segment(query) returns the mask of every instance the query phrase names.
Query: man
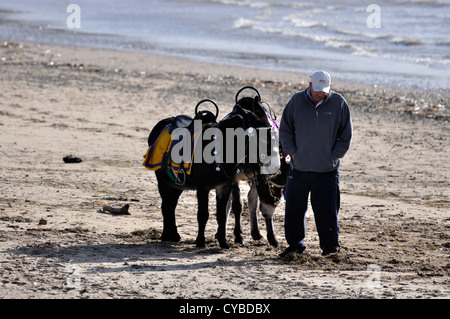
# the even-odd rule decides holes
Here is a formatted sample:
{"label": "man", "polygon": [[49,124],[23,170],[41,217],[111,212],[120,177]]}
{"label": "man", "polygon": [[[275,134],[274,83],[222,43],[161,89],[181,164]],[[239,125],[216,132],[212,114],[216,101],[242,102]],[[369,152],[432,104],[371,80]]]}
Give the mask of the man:
{"label": "man", "polygon": [[349,108],[344,98],[339,94],[330,89],[331,81],[330,75],[324,71],[319,71],[312,74],[309,88],[294,95],[284,109],[280,125],[279,134],[283,149],[291,158],[291,162],[288,181],[286,186],[285,231],[285,237],[289,246],[279,257],[284,258],[303,253],[306,247],[303,242],[305,235],[305,216],[307,209],[309,193],[311,195],[311,205],[313,210],[323,256],[338,252],[340,248],[339,241],[338,211],[340,204],[339,179],[339,169],[340,159],[344,157],[350,146],[352,135],[352,123]]}

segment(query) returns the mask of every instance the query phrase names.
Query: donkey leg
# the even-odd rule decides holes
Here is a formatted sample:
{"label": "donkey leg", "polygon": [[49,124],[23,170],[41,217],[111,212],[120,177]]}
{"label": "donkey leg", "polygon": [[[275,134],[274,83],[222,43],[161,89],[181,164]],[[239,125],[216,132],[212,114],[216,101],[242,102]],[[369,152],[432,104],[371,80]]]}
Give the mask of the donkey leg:
{"label": "donkey leg", "polygon": [[241,223],[242,203],[241,199],[240,192],[239,184],[234,184],[232,187],[231,193],[232,201],[232,210],[235,216],[235,225],[234,232],[235,238],[234,242],[238,244],[244,244],[244,241],[242,237]]}
{"label": "donkey leg", "polygon": [[196,246],[200,248],[205,247],[205,232],[206,224],[209,218],[208,202],[209,190],[202,188],[198,188],[197,191],[198,209],[197,213],[198,229],[198,235],[196,239]]}
{"label": "donkey leg", "polygon": [[278,242],[275,235],[273,227],[273,215],[275,211],[276,207],[267,204],[261,203],[261,210],[262,214],[265,219],[267,234],[267,239],[269,242],[273,247],[278,247]]}
{"label": "donkey leg", "polygon": [[230,248],[226,240],[226,233],[227,215],[226,208],[228,200],[230,196],[231,190],[231,185],[227,184],[217,189],[216,190],[216,207],[217,211],[216,214],[218,226],[217,237],[220,247],[226,249]]}
{"label": "donkey leg", "polygon": [[[230,213],[232,210],[233,198],[233,194],[231,193],[229,198],[227,202],[226,209],[226,217],[228,223],[228,218],[230,214]],[[216,239],[218,239],[218,234],[216,231],[215,238]]]}
{"label": "donkey leg", "polygon": [[267,231],[267,238],[271,246],[275,247],[275,248],[279,246],[278,242],[276,238],[275,233],[273,229],[273,219],[274,218],[270,217],[265,218],[265,219]]}
{"label": "donkey leg", "polygon": [[259,201],[255,182],[251,182],[250,185],[250,189],[248,193],[248,202],[250,218],[251,234],[252,238],[255,240],[260,240],[262,237],[259,230],[257,217],[258,205],[258,201]]}
{"label": "donkey leg", "polygon": [[182,192],[183,191],[172,187],[168,185],[163,182],[158,182],[158,189],[162,200],[161,209],[163,217],[163,230],[161,238],[162,241],[167,241],[178,242],[181,238],[177,231],[175,212],[178,200]]}

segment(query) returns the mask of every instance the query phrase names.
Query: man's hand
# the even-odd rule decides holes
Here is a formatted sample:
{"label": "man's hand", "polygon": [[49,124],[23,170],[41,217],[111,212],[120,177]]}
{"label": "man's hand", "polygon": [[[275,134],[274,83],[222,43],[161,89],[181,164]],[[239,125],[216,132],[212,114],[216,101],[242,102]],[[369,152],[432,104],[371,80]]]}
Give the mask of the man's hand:
{"label": "man's hand", "polygon": [[294,152],[291,156],[292,160],[296,159],[295,158],[295,154]]}

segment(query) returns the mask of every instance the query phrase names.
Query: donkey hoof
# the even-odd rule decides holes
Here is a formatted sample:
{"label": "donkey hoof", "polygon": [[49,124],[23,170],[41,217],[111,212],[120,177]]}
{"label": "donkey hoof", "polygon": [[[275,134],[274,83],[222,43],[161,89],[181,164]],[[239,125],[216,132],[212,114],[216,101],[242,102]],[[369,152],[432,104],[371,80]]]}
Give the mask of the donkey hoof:
{"label": "donkey hoof", "polygon": [[251,233],[253,240],[260,240],[264,237],[258,232],[253,232]]}
{"label": "donkey hoof", "polygon": [[244,245],[244,241],[242,237],[236,237],[234,241],[235,244],[239,244]]}
{"label": "donkey hoof", "polygon": [[205,246],[205,239],[203,238],[197,238],[196,241],[196,247],[199,248],[205,248],[206,244]]}
{"label": "donkey hoof", "polygon": [[275,247],[273,248],[278,248],[279,245],[277,241],[276,240],[274,241],[269,242],[271,246]]}
{"label": "donkey hoof", "polygon": [[276,248],[279,246],[278,241],[273,237],[271,238],[270,236],[268,240],[270,245]]}
{"label": "donkey hoof", "polygon": [[178,242],[181,240],[181,236],[177,233],[173,234],[167,234],[163,233],[161,236],[161,241]]}
{"label": "donkey hoof", "polygon": [[226,240],[219,240],[219,244],[220,248],[225,249],[230,249],[230,247],[227,242]]}

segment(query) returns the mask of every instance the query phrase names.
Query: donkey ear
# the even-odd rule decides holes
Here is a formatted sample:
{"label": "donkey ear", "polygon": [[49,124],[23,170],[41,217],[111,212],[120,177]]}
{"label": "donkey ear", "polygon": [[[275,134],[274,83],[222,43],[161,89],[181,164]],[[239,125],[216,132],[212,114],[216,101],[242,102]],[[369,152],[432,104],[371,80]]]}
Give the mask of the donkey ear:
{"label": "donkey ear", "polygon": [[[264,122],[266,126],[270,126],[270,124],[268,120],[266,112],[263,106],[259,100],[259,96],[255,98],[254,109],[254,113],[258,118],[260,121]],[[258,101],[255,100],[258,99]]]}
{"label": "donkey ear", "polygon": [[255,95],[254,102],[254,111],[256,112],[257,110],[264,111],[264,108],[261,101],[260,97],[257,95],[256,97]]}
{"label": "donkey ear", "polygon": [[235,109],[238,113],[239,114],[243,114],[245,113],[242,107],[238,104],[237,103],[234,107],[234,111]]}
{"label": "donkey ear", "polygon": [[254,113],[260,115],[265,115],[265,111],[258,96],[256,96],[254,100],[253,106],[254,110]]}
{"label": "donkey ear", "polygon": [[240,104],[236,104],[233,109],[233,113],[235,113],[242,116],[243,118],[247,113],[247,112]]}
{"label": "donkey ear", "polygon": [[259,103],[260,103],[260,99],[258,95],[257,94],[253,100],[253,103],[251,104],[252,106],[252,110],[251,110],[254,114],[257,111]]}

